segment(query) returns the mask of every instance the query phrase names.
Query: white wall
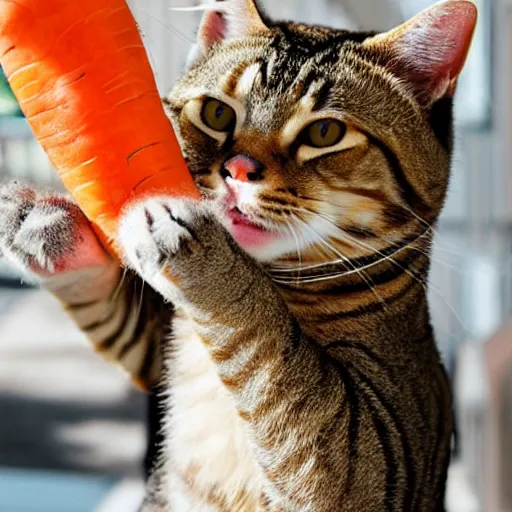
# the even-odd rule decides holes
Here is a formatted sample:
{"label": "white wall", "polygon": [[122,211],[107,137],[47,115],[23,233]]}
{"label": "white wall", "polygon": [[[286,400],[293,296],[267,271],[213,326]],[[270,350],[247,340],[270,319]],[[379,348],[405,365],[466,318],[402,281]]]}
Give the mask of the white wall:
{"label": "white wall", "polygon": [[170,11],[171,6],[187,7],[197,5],[201,3],[196,0],[129,0],[128,2],[136,18],[144,38],[156,77],[160,92],[163,96],[168,92],[179,75],[189,50],[194,40],[197,27],[200,17],[198,13]]}

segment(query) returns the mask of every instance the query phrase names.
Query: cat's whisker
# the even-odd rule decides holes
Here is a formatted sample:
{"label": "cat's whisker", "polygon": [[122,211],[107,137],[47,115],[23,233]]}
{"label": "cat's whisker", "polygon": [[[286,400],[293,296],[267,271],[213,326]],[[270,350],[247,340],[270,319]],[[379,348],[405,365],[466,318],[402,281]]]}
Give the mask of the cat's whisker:
{"label": "cat's whisker", "polygon": [[337,226],[328,216],[320,213],[316,214],[331,224],[339,233],[343,238],[352,244],[354,244],[361,248],[371,251],[372,253],[379,254],[382,258],[381,262],[388,261],[393,264],[397,266],[423,285],[426,286],[425,282],[419,279],[416,273],[413,273],[408,269],[403,266],[398,262],[391,256],[386,255],[379,250],[373,246],[367,243],[363,242],[359,240],[355,237],[347,233],[342,229]]}
{"label": "cat's whisker", "polygon": [[[442,292],[436,285],[421,276],[415,271],[404,267],[392,258],[387,256],[385,259],[396,265],[403,270],[422,286],[427,294],[430,290],[434,291],[438,295],[448,308],[454,316],[462,329],[464,329],[464,325],[461,318],[455,310],[451,305]],[[357,241],[358,244],[363,242]],[[355,238],[353,242],[356,242]],[[375,251],[378,253],[380,251]]]}
{"label": "cat's whisker", "polygon": [[140,293],[139,302],[136,315],[137,318],[140,318],[141,310],[142,312],[143,298],[145,285],[145,281],[146,280],[142,279],[141,291]]}
{"label": "cat's whisker", "polygon": [[[341,263],[345,263],[346,259],[338,259],[329,261],[301,267],[301,271],[313,270],[317,270],[321,268],[333,266]],[[271,273],[282,274],[293,273],[297,271],[296,267],[292,267],[284,264],[273,264],[271,268]],[[415,248],[411,246],[429,234],[426,230],[425,232],[419,235],[418,238],[413,241],[409,244],[402,247],[398,247],[397,251],[386,257],[391,258],[410,248]],[[359,268],[359,270],[365,270],[373,267],[383,262],[383,258]],[[357,270],[349,270],[341,275],[347,276],[355,273]],[[323,274],[326,275],[331,275],[342,276],[338,273],[333,274]],[[318,213],[305,210],[309,213],[316,215]],[[392,245],[398,245],[395,241]],[[333,224],[338,230],[340,229]],[[329,219],[325,219],[331,222]]]}
{"label": "cat's whisker", "polygon": [[[408,207],[401,205],[402,208],[409,213],[425,227],[427,228],[421,236],[423,238],[427,237],[430,233],[431,241],[430,239],[431,246],[435,246],[435,250],[445,253],[460,257],[465,257],[464,253],[457,247],[447,242],[437,229]],[[313,215],[318,215],[318,212],[315,211],[308,208],[301,208],[306,212]],[[443,264],[448,267],[448,264],[432,256],[433,261]],[[383,239],[388,243],[393,243],[393,242]]]}
{"label": "cat's whisker", "polygon": [[[428,293],[429,289],[437,293],[454,316],[463,330],[465,328],[461,318],[437,286],[420,276],[415,271],[404,267],[390,256],[382,255],[383,257],[381,261],[387,260],[398,266],[413,278],[417,282],[422,286],[426,293]],[[382,254],[381,252],[373,248],[372,246],[358,240],[347,233],[343,232],[344,236],[350,238],[353,243],[356,243],[377,253]],[[331,221],[326,218],[325,220]],[[404,246],[403,250],[405,250]]]}
{"label": "cat's whisker", "polygon": [[405,205],[400,206],[406,211],[416,218],[421,224],[428,228],[432,235],[432,238],[437,237],[436,245],[438,249],[444,250],[446,252],[450,252],[450,249],[443,248],[442,243],[446,244],[452,250],[454,255],[465,256],[455,245],[451,244],[445,240],[443,240],[438,230],[432,225],[407,206]]}
{"label": "cat's whisker", "polygon": [[[318,269],[323,267],[336,265],[344,262],[344,260],[337,259],[332,261],[314,264],[301,267],[301,271],[314,270]],[[285,265],[281,264],[281,265],[272,264],[271,268],[272,272],[285,274],[288,273],[293,273],[297,271],[296,265]]]}
{"label": "cat's whisker", "polygon": [[113,294],[111,300],[114,302],[116,302],[119,296],[119,294],[125,283],[126,278],[128,271],[129,270],[125,267],[123,270],[121,277]]}
{"label": "cat's whisker", "polygon": [[[432,256],[431,252],[420,247],[415,246],[416,241],[414,241],[402,248],[405,250],[412,250],[420,253],[430,258],[431,261],[439,265],[441,265],[460,274],[464,274],[465,272],[459,268],[439,258]],[[399,246],[397,242],[384,237],[379,236],[379,239],[393,246]],[[431,250],[434,244],[432,238],[431,240],[425,239],[425,243],[429,244]]]}
{"label": "cat's whisker", "polygon": [[[354,269],[347,271],[346,268],[346,264],[340,260],[340,262],[344,264],[344,269],[336,271],[325,273],[317,275],[304,275],[292,277],[293,276],[282,274],[275,274],[271,271],[273,278],[274,282],[291,283],[305,283],[303,284],[332,280],[350,275],[354,275],[358,272]],[[364,267],[360,267],[359,271],[364,270]],[[304,267],[300,270],[304,271]]]}
{"label": "cat's whisker", "polygon": [[[354,240],[358,240],[356,238],[351,236],[348,239],[348,234],[339,227],[338,226],[333,218],[325,214],[318,212],[313,211],[306,208],[301,208],[301,210],[308,214],[313,216],[317,216],[321,218],[327,222],[335,229],[337,233],[341,234],[346,239],[345,241],[349,243]],[[384,241],[393,245],[398,246],[397,252],[387,257],[392,257],[399,253],[404,251],[411,247],[415,243],[419,242],[421,240],[426,239],[429,235],[429,228],[427,230],[418,235],[417,238],[412,241],[408,244],[404,246],[400,247],[397,242],[392,242],[382,238],[380,238]],[[327,263],[317,264],[320,266],[326,265],[330,265],[336,262],[325,262]],[[372,252],[376,252],[376,249],[370,246],[366,247]]]}
{"label": "cat's whisker", "polygon": [[[359,247],[370,251],[383,257],[379,262],[388,261],[400,268],[409,275],[426,289],[427,285],[426,281],[422,280],[416,273],[404,267],[394,259],[392,255],[389,256],[384,254],[379,250],[369,244],[365,243],[350,235],[337,226],[330,217],[324,214],[318,212],[315,214],[332,225],[335,229],[346,241]],[[405,250],[406,246],[401,250]]]}
{"label": "cat's whisker", "polygon": [[[296,264],[288,263],[272,263],[269,268],[271,273],[297,273],[299,269]],[[314,270],[326,266],[330,266],[338,264],[345,263],[345,259],[341,259],[333,260],[321,263],[317,263],[304,266],[300,258],[300,271]],[[321,251],[316,242],[316,238],[314,236],[308,244],[310,249],[312,248],[318,252],[322,257],[327,255]],[[287,211],[286,214],[292,217],[292,220],[304,222],[298,215],[291,211]],[[287,226],[289,229],[293,229],[293,224],[287,221]],[[303,238],[307,241],[306,233],[302,232]],[[292,236],[297,237],[293,233]]]}
{"label": "cat's whisker", "polygon": [[396,266],[405,272],[409,275],[415,280],[419,282],[424,287],[426,287],[426,281],[420,278],[416,273],[405,267],[394,259],[393,257],[385,255],[380,251],[374,248],[369,244],[367,244],[346,233],[343,233],[345,237],[348,237],[351,241],[353,243],[363,248],[370,250],[382,256],[382,262],[387,261]]}
{"label": "cat's whisker", "polygon": [[295,241],[296,245],[297,257],[298,257],[299,265],[296,271],[297,271],[298,275],[299,278],[302,267],[302,258],[300,248],[300,244],[299,239],[293,227],[290,222],[285,224]]}
{"label": "cat's whisker", "polygon": [[[335,274],[331,274],[323,276],[316,277],[306,278],[299,280],[300,284],[312,284],[320,282],[323,282],[336,279],[344,276],[344,273],[337,273]],[[297,282],[297,279],[290,279],[274,278],[273,281],[280,284],[292,284]]]}
{"label": "cat's whisker", "polygon": [[309,230],[310,229],[315,233],[318,238],[320,243],[334,254],[339,258],[350,265],[363,280],[368,286],[370,290],[381,303],[384,309],[387,309],[385,300],[379,295],[375,289],[375,286],[371,279],[364,275],[364,273],[354,265],[347,257],[342,254],[334,247],[326,241],[318,234],[314,228],[303,221],[299,218],[295,217],[303,226],[305,228]]}

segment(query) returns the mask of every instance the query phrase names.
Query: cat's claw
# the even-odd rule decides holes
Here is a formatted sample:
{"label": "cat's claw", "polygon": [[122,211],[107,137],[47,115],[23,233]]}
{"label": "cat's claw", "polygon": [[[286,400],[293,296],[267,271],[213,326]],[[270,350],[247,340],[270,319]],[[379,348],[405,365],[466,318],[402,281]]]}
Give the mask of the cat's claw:
{"label": "cat's claw", "polygon": [[75,203],[65,197],[54,192],[50,193],[39,192],[28,186],[15,182],[0,186],[0,253],[24,272],[40,278],[46,278],[71,271],[102,265],[108,257],[97,240],[88,221]]}
{"label": "cat's claw", "polygon": [[173,263],[183,258],[193,257],[195,252],[200,250],[198,237],[195,230],[198,218],[204,212],[204,208],[196,202],[179,199],[172,199],[165,197],[156,197],[145,200],[130,208],[121,223],[119,234],[119,241],[124,253],[125,262],[136,271],[149,283],[174,301],[178,301],[182,298],[177,283],[178,275],[173,275],[175,270]]}

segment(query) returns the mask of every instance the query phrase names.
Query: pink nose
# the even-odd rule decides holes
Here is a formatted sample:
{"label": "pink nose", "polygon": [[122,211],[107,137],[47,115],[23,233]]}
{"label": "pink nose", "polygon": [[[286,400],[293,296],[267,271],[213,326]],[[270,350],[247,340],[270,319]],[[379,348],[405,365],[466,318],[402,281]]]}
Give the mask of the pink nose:
{"label": "pink nose", "polygon": [[224,178],[230,177],[236,180],[245,182],[252,181],[257,181],[263,179],[263,175],[262,174],[264,167],[260,162],[246,155],[239,154],[229,160],[223,165],[222,174]]}

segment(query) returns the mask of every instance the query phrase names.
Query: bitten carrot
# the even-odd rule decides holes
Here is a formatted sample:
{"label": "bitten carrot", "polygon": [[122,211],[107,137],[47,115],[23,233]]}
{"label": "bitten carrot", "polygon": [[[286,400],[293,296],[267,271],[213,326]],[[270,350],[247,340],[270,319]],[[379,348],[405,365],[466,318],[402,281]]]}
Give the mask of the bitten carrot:
{"label": "bitten carrot", "polygon": [[132,14],[125,0],[0,0],[0,63],[35,135],[42,145],[63,181],[95,228],[101,239],[115,250],[115,235],[120,212],[127,203],[143,194],[161,193],[198,198],[198,193],[183,158],[171,125],[164,112],[144,46]]}

